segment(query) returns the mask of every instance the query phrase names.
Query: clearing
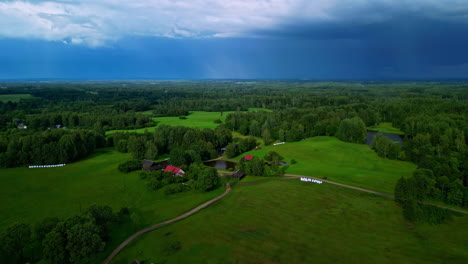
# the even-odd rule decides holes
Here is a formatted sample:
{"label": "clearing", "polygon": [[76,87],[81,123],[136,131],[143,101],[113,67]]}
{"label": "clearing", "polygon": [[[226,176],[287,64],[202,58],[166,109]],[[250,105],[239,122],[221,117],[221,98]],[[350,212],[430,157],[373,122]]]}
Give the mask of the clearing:
{"label": "clearing", "polygon": [[287,167],[286,173],[293,174],[311,176],[319,178],[328,177],[328,180],[363,188],[391,194],[393,194],[395,184],[401,176],[410,176],[416,167],[413,163],[384,159],[378,156],[369,146],[362,144],[347,143],[339,140],[333,137],[320,136],[311,138],[297,142],[286,142],[285,144],[276,146],[266,146],[259,150],[247,152],[234,159],[238,160],[249,153],[255,156],[262,157],[270,151],[275,151],[284,157],[284,161],[289,162],[294,159],[298,162]]}
{"label": "clearing", "polygon": [[5,102],[11,101],[12,102],[18,102],[22,99],[30,99],[35,98],[30,94],[2,94],[4,95],[0,95],[0,101]]}
{"label": "clearing", "polygon": [[383,122],[381,123],[380,123],[376,126],[369,127],[366,129],[373,131],[375,131],[383,133],[389,133],[401,135],[404,135],[404,132],[403,132],[399,129],[392,126],[392,123],[389,123]]}

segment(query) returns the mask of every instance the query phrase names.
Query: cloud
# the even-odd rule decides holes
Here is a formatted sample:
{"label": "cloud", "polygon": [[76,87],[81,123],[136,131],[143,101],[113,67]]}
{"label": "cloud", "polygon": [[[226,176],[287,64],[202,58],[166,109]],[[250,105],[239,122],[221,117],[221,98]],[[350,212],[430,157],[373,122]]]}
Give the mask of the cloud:
{"label": "cloud", "polygon": [[0,3],[0,37],[13,38],[30,38],[84,45],[95,47],[107,45],[119,39],[130,36],[153,36],[171,38],[181,38],[274,37],[341,38],[351,38],[362,35],[362,31],[379,32],[375,25],[388,23],[402,17],[418,16],[436,21],[460,23],[466,26],[468,22],[468,0],[333,0],[159,0],[141,0],[137,1],[119,0],[86,0],[68,1],[61,1],[8,1]]}

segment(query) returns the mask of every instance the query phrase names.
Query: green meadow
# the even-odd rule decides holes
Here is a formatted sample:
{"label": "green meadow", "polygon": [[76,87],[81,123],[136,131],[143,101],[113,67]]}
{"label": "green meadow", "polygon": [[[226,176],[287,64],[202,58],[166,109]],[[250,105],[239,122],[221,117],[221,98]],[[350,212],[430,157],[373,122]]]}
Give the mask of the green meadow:
{"label": "green meadow", "polygon": [[403,132],[399,129],[392,126],[392,123],[389,123],[384,122],[380,123],[376,126],[369,127],[366,129],[370,130],[385,133],[390,133],[395,134],[404,135],[404,132]]}
{"label": "green meadow", "polygon": [[259,150],[245,153],[235,159],[239,160],[244,156],[250,154],[255,156],[262,157],[270,151],[275,151],[284,157],[284,161],[289,162],[294,159],[298,162],[287,167],[286,173],[311,176],[321,178],[327,176],[329,180],[382,192],[389,193],[393,193],[394,187],[398,179],[402,176],[407,176],[411,175],[416,166],[407,162],[390,160],[381,158],[369,147],[363,144],[356,144],[343,142],[333,137],[320,136],[311,138],[297,142],[288,142],[282,145],[274,146],[266,146]]}
{"label": "green meadow", "polygon": [[12,102],[18,102],[22,99],[30,99],[35,98],[30,94],[2,94],[4,95],[0,95],[0,101],[5,102],[11,101]]}
{"label": "green meadow", "polygon": [[68,217],[78,213],[93,204],[108,205],[116,211],[123,207],[128,207],[131,212],[135,230],[128,230],[130,233],[137,229],[177,216],[223,192],[222,188],[209,193],[188,192],[167,196],[160,191],[151,191],[138,176],[139,172],[125,174],[118,171],[117,167],[119,163],[130,159],[130,154],[124,154],[115,152],[110,149],[99,149],[96,154],[85,160],[57,168],[38,168],[34,169],[24,168],[0,169],[1,181],[0,190],[0,231],[16,222],[34,224],[46,217]]}
{"label": "green meadow", "polygon": [[[423,224],[414,226],[405,222],[400,210],[391,199],[328,184],[319,185],[294,181],[265,180],[252,185],[236,186],[230,194],[213,205],[186,219],[146,234],[130,243],[111,263],[116,264],[127,264],[136,259],[148,263],[331,263],[386,263],[390,264],[399,263],[465,263],[468,259],[468,217],[457,216],[445,223],[437,226]],[[180,243],[180,249],[171,251],[167,248],[175,242]]]}
{"label": "green meadow", "polygon": [[[201,129],[208,128],[215,129],[219,124],[214,123],[215,120],[219,119],[224,122],[227,115],[233,111],[222,112],[217,112],[192,111],[185,119],[181,119],[178,117],[160,117],[152,118],[156,125],[157,126],[139,129],[131,130],[115,130],[107,131],[106,134],[107,135],[118,132],[130,132],[143,133],[146,131],[153,132],[158,125],[182,126],[191,127],[197,127]],[[249,108],[249,111],[272,111],[268,110],[259,108]],[[146,111],[142,114],[150,114],[150,111]]]}

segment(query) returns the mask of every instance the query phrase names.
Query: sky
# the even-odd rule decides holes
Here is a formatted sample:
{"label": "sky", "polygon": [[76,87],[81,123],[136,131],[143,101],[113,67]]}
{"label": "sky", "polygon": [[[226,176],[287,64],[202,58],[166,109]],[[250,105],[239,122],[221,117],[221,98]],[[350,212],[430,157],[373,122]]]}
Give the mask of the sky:
{"label": "sky", "polygon": [[173,0],[108,0],[0,1],[0,79],[243,79],[445,79],[468,78],[468,0]]}

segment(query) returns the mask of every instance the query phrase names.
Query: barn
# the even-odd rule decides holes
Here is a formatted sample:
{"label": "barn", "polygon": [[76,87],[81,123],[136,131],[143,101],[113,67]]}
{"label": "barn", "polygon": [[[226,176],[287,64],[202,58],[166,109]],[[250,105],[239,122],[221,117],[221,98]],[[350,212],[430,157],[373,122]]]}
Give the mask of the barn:
{"label": "barn", "polygon": [[146,159],[142,161],[142,169],[143,169],[150,173],[155,170],[161,170],[165,169],[169,165],[167,161],[157,162],[152,161],[150,160],[146,160]]}

